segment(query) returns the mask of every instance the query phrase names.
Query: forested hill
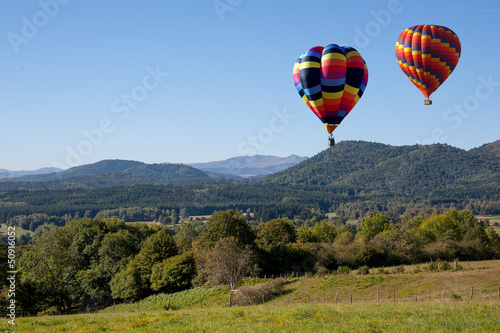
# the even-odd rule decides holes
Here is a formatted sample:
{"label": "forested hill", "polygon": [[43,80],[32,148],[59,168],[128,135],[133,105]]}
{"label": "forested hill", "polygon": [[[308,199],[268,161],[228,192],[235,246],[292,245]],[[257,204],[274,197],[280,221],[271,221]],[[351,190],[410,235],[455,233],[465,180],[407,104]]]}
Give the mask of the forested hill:
{"label": "forested hill", "polygon": [[[143,210],[150,208],[159,209],[164,216],[167,210],[179,210],[185,208],[191,215],[202,215],[229,208],[254,211],[256,216],[265,220],[279,216],[291,218],[313,208],[315,212],[334,212],[342,216],[359,217],[370,211],[382,212],[422,214],[431,209],[470,209],[474,214],[500,214],[500,159],[497,155],[499,141],[467,151],[442,144],[426,145],[396,146],[360,141],[344,141],[284,171],[260,179],[232,180],[211,178],[206,173],[185,165],[161,164],[146,164],[139,162],[103,161],[99,164],[67,170],[59,180],[28,182],[0,181],[0,222],[4,223],[17,216],[42,213],[59,217],[67,214],[93,217],[103,211],[111,211],[125,207]],[[156,215],[152,216],[143,214],[143,218],[159,219]]]}
{"label": "forested hill", "polygon": [[146,184],[155,184],[160,185],[174,181],[185,180],[185,179],[210,181],[212,178],[202,171],[186,165],[178,164],[147,164],[142,162],[125,160],[104,160],[96,163],[74,167],[67,170],[49,174],[24,176],[7,179],[8,182],[0,183],[0,188],[12,189],[18,187],[14,182],[18,184],[22,183],[21,187],[26,188],[57,188],[80,187],[101,187]]}
{"label": "forested hill", "polygon": [[437,201],[444,202],[461,201],[465,199],[499,200],[500,186],[500,158],[494,153],[499,141],[468,151],[441,144],[404,146],[397,147],[376,143],[353,141],[344,141],[338,143],[335,147],[325,150],[305,161],[284,171],[268,176],[261,181],[263,185],[289,186],[306,188],[319,186],[328,189],[337,189],[336,192],[345,192],[378,202],[378,198],[389,198],[403,201],[414,200]]}

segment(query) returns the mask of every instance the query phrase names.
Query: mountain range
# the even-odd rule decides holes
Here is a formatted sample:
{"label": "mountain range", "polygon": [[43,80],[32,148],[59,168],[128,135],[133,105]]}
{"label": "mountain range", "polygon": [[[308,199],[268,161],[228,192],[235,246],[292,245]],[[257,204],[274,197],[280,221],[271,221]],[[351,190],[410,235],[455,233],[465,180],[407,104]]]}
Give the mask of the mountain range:
{"label": "mountain range", "polygon": [[[225,174],[203,171],[192,166],[180,164],[146,164],[138,161],[106,160],[54,173],[6,178],[0,181],[0,222],[21,214],[47,213],[54,216],[90,212],[91,216],[99,211],[117,209],[121,207],[157,207],[165,210],[186,208],[194,214],[209,214],[218,209],[236,208],[258,212],[268,206],[273,213],[259,216],[294,216],[300,207],[325,212],[336,212],[344,216],[355,216],[371,211],[390,211],[401,214],[410,210],[442,209],[448,207],[467,208],[478,214],[500,214],[500,140],[467,151],[444,144],[397,146],[361,141],[342,141],[310,158],[285,169],[257,179],[245,179]],[[258,166],[266,157],[259,157],[254,160],[234,160],[224,163],[220,161],[201,166],[221,172],[226,165],[237,167]],[[289,210],[292,204],[295,210]]]}
{"label": "mountain range", "polygon": [[63,170],[58,168],[52,167],[45,167],[38,169],[34,170],[30,170],[12,171],[4,169],[0,169],[0,178],[11,177],[18,177],[20,176],[31,175],[48,174],[58,172]]}
{"label": "mountain range", "polygon": [[225,160],[203,163],[193,163],[188,165],[206,172],[212,172],[220,174],[229,174],[239,176],[243,178],[252,178],[265,176],[284,170],[301,162],[308,158],[295,155],[291,155],[285,158],[267,155],[254,155],[252,156],[243,156],[231,158]]}

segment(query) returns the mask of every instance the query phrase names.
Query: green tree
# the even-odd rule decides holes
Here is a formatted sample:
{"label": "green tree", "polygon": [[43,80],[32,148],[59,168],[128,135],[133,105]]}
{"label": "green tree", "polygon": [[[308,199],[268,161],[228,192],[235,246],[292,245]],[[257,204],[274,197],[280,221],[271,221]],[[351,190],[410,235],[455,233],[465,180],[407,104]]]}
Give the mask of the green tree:
{"label": "green tree", "polygon": [[155,234],[148,237],[143,243],[140,251],[133,259],[129,261],[127,265],[118,271],[110,282],[111,289],[113,297],[128,300],[136,299],[146,296],[152,292],[151,285],[151,276],[153,265],[160,263],[164,260],[178,254],[177,248],[174,240],[170,233],[169,229],[161,225]]}
{"label": "green tree", "polygon": [[142,272],[139,261],[134,258],[127,264],[125,268],[120,270],[119,272],[114,275],[110,282],[110,286],[112,293],[113,298],[127,300],[137,300],[145,294],[145,290],[142,278]]}
{"label": "green tree", "polygon": [[348,231],[344,231],[339,234],[336,238],[332,245],[335,254],[335,258],[336,262],[340,265],[347,265],[354,268],[355,256],[359,250],[359,246],[354,240],[354,236]]}
{"label": "green tree", "polygon": [[109,233],[104,236],[98,251],[98,259],[93,263],[89,269],[79,271],[77,277],[84,292],[93,302],[100,303],[104,303],[110,300],[112,296],[111,288],[109,284],[114,275],[122,268],[133,255],[137,254],[139,243],[138,239],[126,229],[122,229],[115,232]]}
{"label": "green tree", "polygon": [[181,220],[187,220],[189,219],[189,215],[186,208],[182,208],[180,211],[179,215]]}
{"label": "green tree", "polygon": [[318,240],[317,235],[313,232],[312,228],[311,228],[304,226],[300,226],[296,231],[297,237],[297,241],[300,243],[311,243],[318,242]]}
{"label": "green tree", "polygon": [[175,229],[176,233],[174,237],[176,244],[178,248],[180,253],[188,252],[192,250],[192,243],[197,239],[198,233],[195,223],[186,221],[181,221],[180,226]]}
{"label": "green tree", "polygon": [[175,210],[173,209],[172,208],[170,216],[170,220],[172,224],[176,224],[179,223],[180,218],[179,217],[179,216]]}
{"label": "green tree", "polygon": [[206,226],[201,233],[199,239],[199,246],[204,249],[209,249],[213,248],[219,239],[233,236],[243,246],[247,245],[254,246],[255,244],[255,232],[250,224],[243,216],[241,211],[225,210],[227,211],[220,211],[216,212],[210,217],[206,223]]}
{"label": "green tree", "polygon": [[462,235],[458,223],[449,216],[445,214],[440,215],[436,215],[424,220],[419,227],[417,231],[418,233],[426,244],[433,242],[440,238],[458,241],[462,239]]}
{"label": "green tree", "polygon": [[[50,306],[55,306],[58,310],[62,311],[68,308],[78,297],[81,291],[75,283],[75,277],[76,272],[74,267],[75,259],[74,254],[71,250],[72,239],[74,235],[63,228],[56,227],[47,232],[39,238],[35,245],[28,248],[23,254],[19,262],[19,272],[22,274],[23,284],[34,286],[41,297],[38,301]],[[36,308],[38,304],[32,304],[31,307]]]}
{"label": "green tree", "polygon": [[479,222],[477,218],[476,218],[470,210],[464,210],[458,211],[454,208],[449,210],[446,214],[447,215],[455,221],[458,225],[460,229],[462,235],[464,235],[471,229],[480,223]]}
{"label": "green tree", "polygon": [[358,235],[362,237],[368,241],[378,234],[392,229],[392,225],[386,216],[382,214],[375,214],[363,220],[363,225],[361,229],[358,234]]}
{"label": "green tree", "polygon": [[333,243],[334,240],[337,235],[337,230],[334,224],[322,221],[315,224],[313,228],[313,233],[320,242],[327,243]]}
{"label": "green tree", "polygon": [[269,250],[281,244],[285,244],[292,243],[296,241],[297,235],[295,228],[289,221],[284,219],[278,218],[270,221],[261,225],[257,233],[257,240],[256,242],[259,247],[264,249]]}
{"label": "green tree", "polygon": [[156,291],[170,293],[180,291],[189,288],[196,272],[194,256],[192,252],[188,252],[168,258],[160,263],[154,265],[152,269],[151,279],[151,288]]}

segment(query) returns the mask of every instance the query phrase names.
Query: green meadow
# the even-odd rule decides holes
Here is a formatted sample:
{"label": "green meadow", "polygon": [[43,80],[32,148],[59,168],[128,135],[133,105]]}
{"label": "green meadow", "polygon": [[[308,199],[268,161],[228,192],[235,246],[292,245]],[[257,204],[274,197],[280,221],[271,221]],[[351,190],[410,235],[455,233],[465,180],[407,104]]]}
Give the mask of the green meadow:
{"label": "green meadow", "polygon": [[[82,314],[17,318],[14,332],[500,332],[500,261],[461,262],[456,270],[450,269],[443,271],[423,271],[425,264],[415,267],[409,266],[400,268],[372,269],[368,275],[362,275],[353,270],[350,275],[334,274],[326,276],[284,277],[285,283],[284,293],[261,304],[249,306],[228,306],[229,287],[196,288],[173,294],[162,294],[151,296],[136,303],[120,304]],[[255,285],[270,280],[253,278],[244,281],[243,285]],[[13,328],[4,321],[0,327],[4,331],[9,331]]]}

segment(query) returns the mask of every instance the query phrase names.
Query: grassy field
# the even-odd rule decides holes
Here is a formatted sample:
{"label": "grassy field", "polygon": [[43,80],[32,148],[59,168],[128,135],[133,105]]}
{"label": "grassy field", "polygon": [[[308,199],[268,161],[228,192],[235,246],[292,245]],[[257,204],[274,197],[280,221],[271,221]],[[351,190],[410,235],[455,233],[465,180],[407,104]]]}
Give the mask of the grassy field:
{"label": "grassy field", "polygon": [[[204,308],[173,311],[154,311],[84,314],[69,316],[18,318],[15,332],[180,332],[332,332],[500,332],[500,310],[499,301],[450,302],[345,304],[298,304],[286,306],[271,305],[224,308]],[[1,331],[9,328],[4,324]]]}
{"label": "grassy field", "polygon": [[489,220],[490,225],[492,225],[496,232],[500,235],[500,227],[498,226],[493,226],[493,224],[500,224],[500,215],[490,215],[488,216],[478,216],[476,217],[480,220]]}
{"label": "grassy field", "polygon": [[[459,270],[423,272],[425,265],[401,267],[395,269],[398,273],[392,273],[392,268],[372,269],[368,275],[359,275],[354,271],[349,275],[339,275],[299,277],[286,277],[285,294],[277,298],[266,300],[263,305],[227,307],[229,287],[207,288],[197,288],[169,295],[155,295],[133,304],[121,304],[88,314],[17,318],[15,332],[246,332],[469,332],[500,332],[500,260],[459,263]],[[244,285],[253,285],[270,280],[252,278],[245,281]],[[0,327],[2,331],[10,328],[4,321]]]}
{"label": "grassy field", "polygon": [[[20,228],[22,227],[17,226],[15,227],[16,233],[16,237],[20,237],[24,234],[28,233],[29,234],[33,234],[33,232]],[[8,231],[8,226],[5,224],[1,224],[0,227],[0,237],[7,235]]]}

